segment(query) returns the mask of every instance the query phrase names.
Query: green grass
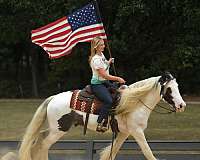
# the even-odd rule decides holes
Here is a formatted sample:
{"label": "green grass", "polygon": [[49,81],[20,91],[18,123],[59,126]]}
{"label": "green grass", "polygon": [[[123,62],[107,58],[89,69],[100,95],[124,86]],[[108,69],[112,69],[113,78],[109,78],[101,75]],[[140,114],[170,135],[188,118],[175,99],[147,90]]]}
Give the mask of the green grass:
{"label": "green grass", "polygon": [[[149,122],[148,127],[145,132],[146,136],[148,140],[168,140],[166,139],[173,140],[200,140],[200,122],[199,124],[200,116],[200,105],[188,105],[185,112],[181,113],[173,114],[169,114],[163,115],[155,113],[152,113]],[[0,140],[20,140],[22,137],[26,128],[30,121],[37,108],[42,101],[43,100],[0,100]],[[87,135],[83,136],[83,127],[76,127],[78,128],[73,128],[71,132],[67,133],[62,139],[68,140],[75,139],[111,139],[111,134],[102,134],[87,130]]]}
{"label": "green grass", "polygon": [[146,137],[149,139],[160,139],[179,140],[200,140],[200,122],[199,124],[200,116],[200,105],[187,105],[185,112],[180,113],[176,113],[165,115],[160,115],[156,113],[152,113],[150,118],[149,121],[148,127],[145,132],[146,132]]}
{"label": "green grass", "polygon": [[21,139],[21,138],[24,133],[26,127],[29,123],[32,117],[38,106],[38,104],[42,102],[41,100],[1,100],[0,103],[0,140],[17,140]]}

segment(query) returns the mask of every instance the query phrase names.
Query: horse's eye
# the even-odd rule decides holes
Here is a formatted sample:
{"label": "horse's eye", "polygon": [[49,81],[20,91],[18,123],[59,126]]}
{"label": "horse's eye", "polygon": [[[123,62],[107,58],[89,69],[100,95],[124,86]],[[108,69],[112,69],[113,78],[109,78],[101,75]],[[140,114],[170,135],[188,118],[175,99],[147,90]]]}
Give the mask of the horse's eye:
{"label": "horse's eye", "polygon": [[166,91],[166,94],[171,94],[172,92],[171,88],[169,86]]}

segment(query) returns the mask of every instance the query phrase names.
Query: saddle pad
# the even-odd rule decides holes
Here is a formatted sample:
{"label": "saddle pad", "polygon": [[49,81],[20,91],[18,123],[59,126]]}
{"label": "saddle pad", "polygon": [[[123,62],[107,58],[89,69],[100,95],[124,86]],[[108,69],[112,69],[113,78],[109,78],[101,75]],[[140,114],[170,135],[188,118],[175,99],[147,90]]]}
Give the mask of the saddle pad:
{"label": "saddle pad", "polygon": [[82,100],[81,101],[78,97],[81,90],[74,90],[71,98],[70,104],[70,108],[74,110],[78,110],[82,112],[94,114],[99,115],[100,108],[102,104],[102,102],[101,102],[95,97],[93,101]]}

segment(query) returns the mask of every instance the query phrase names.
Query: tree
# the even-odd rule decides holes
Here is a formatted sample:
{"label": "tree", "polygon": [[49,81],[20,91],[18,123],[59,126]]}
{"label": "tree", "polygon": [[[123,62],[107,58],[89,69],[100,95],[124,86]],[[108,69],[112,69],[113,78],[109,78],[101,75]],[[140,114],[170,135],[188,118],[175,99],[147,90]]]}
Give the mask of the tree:
{"label": "tree", "polygon": [[[200,35],[200,5],[198,1],[178,0],[164,0],[166,1],[154,0],[150,1],[144,0],[120,0],[116,1],[108,0],[99,1],[100,10],[111,48],[117,70],[119,75],[123,76],[129,82],[140,80],[151,76],[160,74],[163,70],[168,70],[176,74],[184,93],[196,94],[200,92],[199,84],[200,78],[200,74],[197,74],[200,70],[199,64],[200,60],[199,48]],[[1,75],[0,82],[0,97],[43,97],[74,88],[81,88],[90,82],[91,71],[87,61],[89,54],[89,43],[78,44],[73,50],[70,56],[55,60],[49,60],[47,55],[42,48],[31,43],[31,30],[38,28],[69,14],[88,3],[86,0],[59,0],[61,1],[51,0],[42,1],[36,0],[0,0],[0,29],[1,33],[0,40],[0,71]]]}

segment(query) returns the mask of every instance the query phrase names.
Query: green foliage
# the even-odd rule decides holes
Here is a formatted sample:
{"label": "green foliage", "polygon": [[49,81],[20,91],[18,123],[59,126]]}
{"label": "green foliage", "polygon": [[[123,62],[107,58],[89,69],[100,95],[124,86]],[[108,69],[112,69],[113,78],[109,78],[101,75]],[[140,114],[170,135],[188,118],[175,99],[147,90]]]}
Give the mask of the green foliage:
{"label": "green foliage", "polygon": [[[152,76],[159,75],[162,71],[168,70],[175,74],[184,93],[193,94],[200,94],[200,88],[199,84],[200,80],[200,69],[199,65],[200,61],[200,3],[195,0],[190,1],[186,0],[167,0],[163,1],[155,0],[150,1],[144,0],[120,0],[116,1],[108,0],[99,1],[100,10],[111,48],[117,70],[118,74],[124,77],[128,83],[143,79]],[[0,40],[0,66],[1,74],[0,83],[5,84],[5,79],[9,82],[5,85],[10,87],[5,93],[2,89],[0,92],[0,97],[16,97],[20,96],[18,86],[22,86],[23,92],[23,96],[38,96],[42,97],[63,91],[76,88],[81,88],[90,82],[91,75],[91,71],[87,61],[89,54],[89,44],[85,43],[77,45],[73,50],[70,56],[61,58],[56,60],[49,60],[46,53],[38,46],[31,44],[30,36],[32,30],[38,28],[69,14],[88,3],[86,0],[62,0],[58,1],[54,0],[0,0],[0,29],[1,33]],[[40,95],[32,95],[34,86],[36,86]],[[107,50],[105,52],[108,59]],[[14,78],[15,84],[13,82]]]}
{"label": "green foliage", "polygon": [[0,92],[0,97],[8,97],[13,98],[18,96],[16,95],[18,92],[16,82],[13,80],[8,81],[4,80],[0,81],[0,90],[4,92]]}
{"label": "green foliage", "polygon": [[64,91],[75,89],[80,89],[84,87],[86,85],[90,83],[91,74],[91,70],[88,63],[89,52],[88,54],[89,48],[89,44],[82,44],[80,43],[74,48],[73,53],[65,57],[59,59],[51,60],[50,65],[49,63],[50,69],[48,73],[47,79],[45,84],[43,84],[42,91],[45,91],[45,93],[50,93],[54,94],[59,92]]}

